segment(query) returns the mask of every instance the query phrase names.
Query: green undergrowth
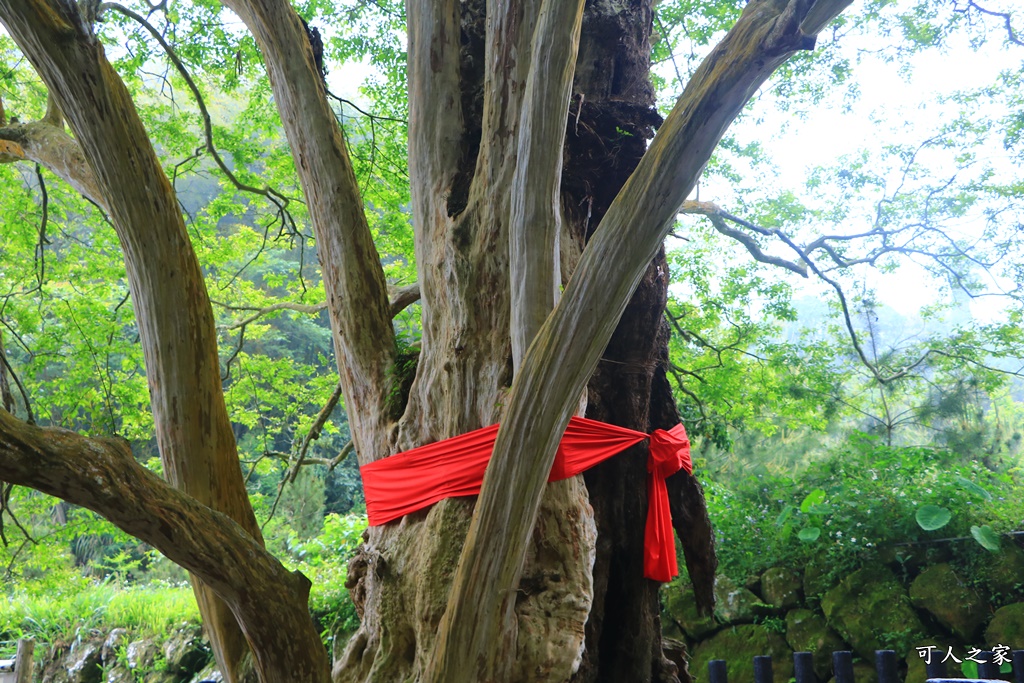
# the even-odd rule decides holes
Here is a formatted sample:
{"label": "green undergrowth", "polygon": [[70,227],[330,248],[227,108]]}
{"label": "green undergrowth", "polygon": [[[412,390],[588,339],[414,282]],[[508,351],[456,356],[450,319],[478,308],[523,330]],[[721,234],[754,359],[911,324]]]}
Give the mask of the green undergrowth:
{"label": "green undergrowth", "polygon": [[0,638],[7,641],[28,636],[43,644],[68,642],[78,637],[88,637],[91,632],[105,633],[115,628],[124,628],[141,637],[166,635],[183,624],[199,623],[199,613],[191,588],[186,585],[152,584],[146,585],[120,585],[114,581],[99,582],[68,572],[56,580],[16,586],[0,604]]}
{"label": "green undergrowth", "polygon": [[[0,604],[0,642],[29,637],[40,643],[63,645],[77,639],[100,638],[115,628],[124,628],[137,638],[165,638],[183,625],[200,623],[199,611],[191,588],[184,579],[184,573],[164,559],[147,560],[147,568],[142,571],[140,562],[130,562],[132,571],[119,571],[101,579],[81,569],[53,562],[45,568],[28,571],[16,580],[7,580]],[[328,647],[341,635],[354,631],[358,626],[358,618],[346,588],[347,564],[359,543],[366,526],[366,515],[330,515],[326,516],[318,533],[304,538],[286,526],[279,535],[267,538],[271,549],[289,569],[301,571],[313,582],[309,600],[310,611]]]}
{"label": "green undergrowth", "polygon": [[704,483],[710,516],[715,529],[721,572],[737,579],[759,574],[773,565],[801,569],[816,562],[838,578],[851,570],[913,550],[949,555],[965,564],[998,550],[998,544],[1010,542],[1004,534],[1019,529],[1019,502],[1024,496],[1024,479],[1020,463],[971,458],[944,448],[887,446],[877,438],[855,433],[831,453],[802,467],[797,473],[773,474],[765,471],[740,478],[720,476]]}

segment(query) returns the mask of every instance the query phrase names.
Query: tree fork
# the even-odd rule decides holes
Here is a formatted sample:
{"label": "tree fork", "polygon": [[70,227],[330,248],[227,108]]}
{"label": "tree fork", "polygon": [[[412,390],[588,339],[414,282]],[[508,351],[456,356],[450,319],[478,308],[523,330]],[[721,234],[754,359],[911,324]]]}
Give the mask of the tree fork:
{"label": "tree fork", "polygon": [[[509,616],[526,548],[558,442],[582,390],[607,343],[634,288],[673,223],[675,215],[727,127],[760,85],[796,50],[813,48],[815,34],[802,32],[801,25],[818,30],[850,3],[846,0],[755,2],[748,4],[738,22],[698,69],[645,156],[610,208],[603,225],[588,246],[558,305],[534,340],[513,385],[508,408],[486,474],[440,629],[433,667],[433,681],[472,680],[488,673],[479,669]],[[620,263],[615,272],[608,272],[610,263]]]}

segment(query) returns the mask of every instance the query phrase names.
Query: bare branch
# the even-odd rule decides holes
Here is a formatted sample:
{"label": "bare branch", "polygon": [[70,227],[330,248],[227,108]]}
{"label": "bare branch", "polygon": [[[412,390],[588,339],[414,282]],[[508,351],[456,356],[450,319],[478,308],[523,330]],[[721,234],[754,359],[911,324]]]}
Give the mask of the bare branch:
{"label": "bare branch", "polygon": [[100,5],[99,11],[114,10],[134,20],[146,29],[159,43],[191,91],[202,117],[206,147],[220,170],[236,188],[241,191],[262,196],[275,205],[283,225],[291,226],[291,232],[298,233],[287,207],[288,203],[296,199],[284,195],[270,187],[258,188],[240,181],[223,160],[213,141],[212,120],[201,93],[191,75],[176,53],[159,31],[142,16],[117,3],[107,2]]}
{"label": "bare branch", "polygon": [[983,14],[995,17],[1000,18],[1004,21],[1008,41],[1019,46],[1024,46],[1024,41],[1017,35],[1012,26],[1010,13],[1002,13],[986,9],[977,4],[974,0],[968,0],[967,9],[973,8]]}
{"label": "bare branch", "polygon": [[[214,301],[214,303],[230,310],[243,311],[253,311],[252,315],[230,324],[221,329],[231,330],[243,327],[271,313],[286,310],[312,315],[321,312],[327,308],[326,302],[311,305],[288,302],[279,302],[263,307],[234,306]],[[391,295],[389,309],[393,318],[406,308],[420,299],[419,285],[415,283],[407,286],[389,288]]]}
{"label": "bare branch", "polygon": [[709,202],[686,201],[680,209],[681,213],[702,215],[707,217],[717,231],[741,243],[756,260],[764,263],[781,267],[807,278],[808,276],[806,267],[801,264],[764,253],[754,239],[741,231],[729,227],[724,220],[726,216],[735,222],[740,222],[732,216],[727,214],[714,204]]}

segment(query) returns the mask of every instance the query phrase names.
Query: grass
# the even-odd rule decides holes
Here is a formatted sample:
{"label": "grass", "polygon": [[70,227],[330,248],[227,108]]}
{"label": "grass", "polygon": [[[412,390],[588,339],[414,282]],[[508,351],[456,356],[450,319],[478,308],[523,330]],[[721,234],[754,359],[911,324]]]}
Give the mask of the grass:
{"label": "grass", "polygon": [[0,604],[0,639],[11,640],[21,637],[31,637],[39,642],[54,643],[87,631],[125,628],[140,636],[163,636],[184,623],[199,624],[199,611],[190,587],[169,585],[119,586],[114,582],[94,583],[72,581],[80,584],[69,590],[54,586],[52,591],[18,589]]}

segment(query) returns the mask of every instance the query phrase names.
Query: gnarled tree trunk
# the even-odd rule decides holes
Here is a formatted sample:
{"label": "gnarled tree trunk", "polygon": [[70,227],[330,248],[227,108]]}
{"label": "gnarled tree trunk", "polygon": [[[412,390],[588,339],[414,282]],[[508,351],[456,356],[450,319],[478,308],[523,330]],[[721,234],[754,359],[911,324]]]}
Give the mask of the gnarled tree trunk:
{"label": "gnarled tree trunk", "polygon": [[[547,486],[555,449],[568,420],[588,398],[593,416],[644,431],[676,420],[664,378],[661,318],[668,277],[660,244],[723,132],[755,90],[792,52],[813,46],[815,34],[851,0],[751,0],[733,30],[702,64],[648,150],[645,142],[659,122],[647,79],[652,0],[409,0],[410,176],[423,327],[421,354],[408,399],[395,400],[396,352],[385,283],[339,127],[329,109],[304,27],[287,0],[226,0],[251,30],[263,54],[318,240],[341,381],[360,463],[502,420],[479,500],[450,500],[370,532],[350,571],[352,594],[364,620],[334,672],[335,681],[473,681],[674,680],[674,668],[661,656],[655,584],[643,578],[639,542],[646,505],[646,460],[638,453],[624,455],[588,475],[594,510],[581,477]],[[245,634],[262,681],[326,681],[326,655],[304,610],[308,587],[265,553],[246,498],[220,388],[210,303],[173,196],[128,96],[83,17],[67,0],[0,0],[0,18],[39,71],[75,134],[81,153],[56,170],[110,211],[124,249],[146,357],[160,448],[175,492],[143,472],[119,444],[33,428],[0,418],[0,478],[30,485],[99,511],[194,572],[219,661],[230,679],[237,671]],[[706,593],[713,568],[709,532],[695,481],[679,475],[671,482],[673,513],[699,531],[684,541],[692,574]],[[0,162],[25,158],[58,165],[42,137],[66,144],[58,121],[0,149]],[[2,129],[1,140],[27,131]]]}

